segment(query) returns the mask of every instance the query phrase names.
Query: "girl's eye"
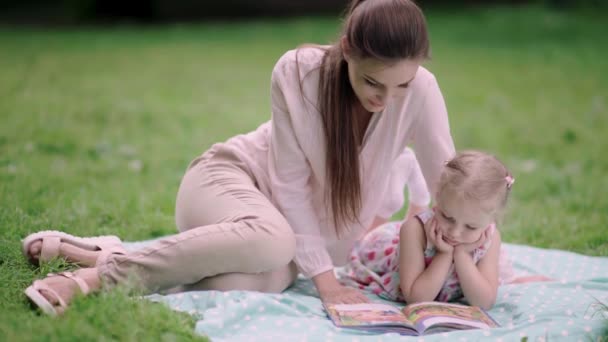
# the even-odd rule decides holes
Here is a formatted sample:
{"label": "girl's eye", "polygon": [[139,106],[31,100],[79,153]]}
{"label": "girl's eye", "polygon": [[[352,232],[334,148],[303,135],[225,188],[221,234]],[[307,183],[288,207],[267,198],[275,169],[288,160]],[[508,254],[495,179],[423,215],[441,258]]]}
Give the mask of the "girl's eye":
{"label": "girl's eye", "polygon": [[475,230],[478,228],[468,225],[466,225],[466,228],[470,230]]}
{"label": "girl's eye", "polygon": [[444,213],[442,211],[441,215],[444,216],[442,217],[448,221],[452,222],[455,220],[451,217],[449,217]]}

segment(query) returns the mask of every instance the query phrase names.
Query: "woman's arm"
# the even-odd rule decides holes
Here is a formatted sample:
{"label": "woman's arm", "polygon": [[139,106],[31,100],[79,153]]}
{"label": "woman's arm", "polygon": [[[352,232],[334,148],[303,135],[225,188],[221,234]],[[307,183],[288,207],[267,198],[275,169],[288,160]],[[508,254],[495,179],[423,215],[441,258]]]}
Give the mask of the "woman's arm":
{"label": "woman's arm", "polygon": [[306,139],[323,134],[321,126],[314,126],[302,101],[300,82],[294,51],[289,51],[277,63],[273,71],[271,83],[272,127],[269,150],[269,173],[273,199],[293,230],[296,238],[296,248],[294,260],[300,271],[306,276],[312,279],[321,297],[324,302],[347,303],[366,302],[367,298],[357,290],[340,285],[334,275],[332,260],[325,246],[326,242],[320,231],[320,222],[312,203],[312,192],[310,181],[313,175],[309,159],[324,156],[306,156],[301,147],[299,137]]}
{"label": "woman's arm", "polygon": [[[501,239],[499,231],[497,229],[491,237],[492,241],[490,247],[483,258],[476,265],[471,254],[472,248],[467,248],[466,245],[455,247],[454,256],[455,269],[464,295],[471,305],[478,306],[484,309],[490,309],[494,304],[496,299],[498,284],[498,274]],[[478,244],[479,245],[485,241],[485,239]]]}
{"label": "woman's arm", "polygon": [[429,81],[424,96],[425,96],[422,108],[416,120],[414,137],[413,141],[415,153],[426,182],[429,191],[432,196],[436,196],[436,189],[439,179],[441,171],[445,162],[453,157],[455,153],[454,143],[450,131],[447,110],[445,104],[444,99],[436,80],[433,76]]}
{"label": "woman's arm", "polygon": [[308,132],[315,129],[311,124],[306,125],[304,119],[307,113],[301,102],[300,89],[294,51],[289,51],[281,57],[274,67],[271,80],[271,103],[272,109],[271,134],[269,146],[268,167],[273,199],[279,210],[287,220],[296,237],[296,250],[294,260],[304,275],[311,278],[322,273],[333,270],[332,260],[325,248],[325,242],[320,231],[320,223],[312,203],[312,190],[309,183],[312,176],[312,172],[308,158],[303,151],[300,144],[299,138],[316,132]]}
{"label": "woman's arm", "polygon": [[369,233],[378,227],[388,222],[389,220],[389,219],[378,216],[376,216],[373,221],[371,225],[367,230],[363,236]]}
{"label": "woman's arm", "polygon": [[[407,303],[411,303],[434,300],[437,296],[446,280],[452,263],[452,251],[447,250],[442,252],[438,251],[430,264],[425,269],[424,251],[426,247],[426,237],[425,228],[417,218],[406,222],[402,227],[400,233],[400,287],[405,299]],[[432,222],[427,225],[432,226]]]}
{"label": "woman's arm", "polygon": [[386,190],[381,198],[383,203],[368,232],[382,224],[386,223],[395,213],[403,207],[404,203],[404,188],[407,187],[408,193],[408,210],[404,221],[406,221],[426,210],[430,202],[430,196],[425,181],[414,153],[410,148],[406,148],[395,161],[391,167],[391,173]]}

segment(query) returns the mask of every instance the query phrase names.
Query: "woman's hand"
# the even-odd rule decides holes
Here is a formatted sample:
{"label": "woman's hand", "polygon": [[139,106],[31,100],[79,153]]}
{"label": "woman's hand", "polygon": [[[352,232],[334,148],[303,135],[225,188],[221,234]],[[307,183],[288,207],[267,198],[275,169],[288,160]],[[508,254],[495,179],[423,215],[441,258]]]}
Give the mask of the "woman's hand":
{"label": "woman's hand", "polygon": [[485,229],[485,230],[481,235],[479,239],[471,243],[466,243],[460,244],[455,247],[455,253],[465,253],[469,254],[475,250],[476,249],[482,246],[488,240],[489,236],[489,230],[491,229]]}
{"label": "woman's hand", "polygon": [[333,270],[319,274],[312,279],[323,303],[344,304],[352,304],[369,302],[369,299],[360,291],[354,288],[345,286],[339,283],[334,274]]}
{"label": "woman's hand", "polygon": [[427,237],[430,241],[435,247],[438,252],[443,253],[452,254],[454,250],[454,247],[443,240],[443,236],[441,232],[438,228],[438,222],[434,217],[429,223],[425,225],[425,229]]}
{"label": "woman's hand", "polygon": [[319,290],[320,297],[323,303],[342,304],[349,304],[366,303],[370,301],[362,292],[357,289],[343,285],[339,285],[338,287],[330,289],[324,290]]}

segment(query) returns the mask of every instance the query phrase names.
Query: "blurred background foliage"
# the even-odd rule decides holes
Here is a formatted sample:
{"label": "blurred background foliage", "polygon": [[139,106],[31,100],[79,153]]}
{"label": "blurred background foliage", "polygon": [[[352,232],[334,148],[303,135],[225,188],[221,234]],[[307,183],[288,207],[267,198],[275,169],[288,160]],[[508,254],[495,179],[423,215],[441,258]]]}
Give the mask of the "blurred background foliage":
{"label": "blurred background foliage", "polygon": [[[95,22],[111,22],[129,20],[141,22],[162,22],[191,20],[249,18],[264,16],[277,17],[325,14],[334,15],[341,13],[349,1],[345,0],[234,0],[211,1],[189,0],[136,0],[130,1],[108,0],[2,0],[0,4],[0,23],[49,25],[56,24],[75,24]],[[468,7],[510,5],[509,6],[532,5],[569,10],[577,9],[608,10],[608,0],[426,0],[417,2],[425,9],[432,8],[460,9]]]}

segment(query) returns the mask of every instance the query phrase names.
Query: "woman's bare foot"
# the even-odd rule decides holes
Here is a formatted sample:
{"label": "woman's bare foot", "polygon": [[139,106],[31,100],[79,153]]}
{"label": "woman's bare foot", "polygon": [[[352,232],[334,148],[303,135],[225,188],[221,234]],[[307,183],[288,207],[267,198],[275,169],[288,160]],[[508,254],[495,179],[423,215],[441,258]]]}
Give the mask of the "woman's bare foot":
{"label": "woman's bare foot", "polygon": [[[65,259],[69,262],[75,263],[87,267],[95,267],[97,259],[101,251],[99,250],[93,251],[80,248],[71,244],[62,242],[60,245],[59,250],[60,255],[65,257]],[[38,260],[41,254],[42,244],[42,240],[38,240],[31,243],[28,253],[29,253],[31,259]]]}
{"label": "woman's bare foot", "polygon": [[[38,282],[42,282],[42,285],[38,291],[53,307],[57,314],[62,314],[69,305],[75,295],[82,292],[81,288],[74,277],[85,282],[88,287],[88,293],[97,292],[101,287],[101,281],[98,274],[97,268],[84,268],[73,272],[72,278],[68,277],[56,275],[51,275]],[[52,290],[50,291],[46,290],[45,288]]]}

